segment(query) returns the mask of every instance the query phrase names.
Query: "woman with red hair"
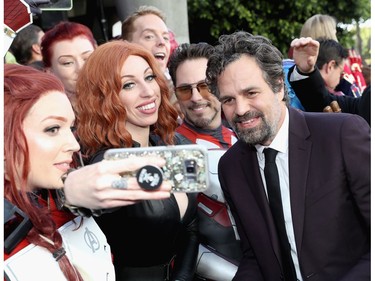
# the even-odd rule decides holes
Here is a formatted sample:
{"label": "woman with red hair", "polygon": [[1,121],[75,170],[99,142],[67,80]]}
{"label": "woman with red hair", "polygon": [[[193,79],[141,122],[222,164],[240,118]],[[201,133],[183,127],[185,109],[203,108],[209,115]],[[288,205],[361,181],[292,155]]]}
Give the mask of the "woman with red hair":
{"label": "woman with red hair", "polygon": [[[109,280],[115,280],[111,254],[105,236],[92,218],[74,217],[71,213],[57,209],[55,191],[63,186],[62,176],[69,170],[73,160],[73,154],[79,151],[80,147],[73,133],[75,118],[71,105],[64,91],[62,83],[54,76],[37,70],[31,67],[10,64],[4,66],[4,199],[8,211],[7,222],[4,226],[5,233],[4,250],[4,272],[9,280]],[[101,247],[95,247],[95,255],[92,254],[93,249],[85,246],[85,228],[90,230],[92,236]],[[97,263],[100,267],[92,266]]]}
{"label": "woman with red hair", "polygon": [[43,62],[46,69],[56,75],[63,83],[67,94],[71,101],[74,103],[75,87],[78,74],[86,60],[96,48],[97,44],[91,31],[87,26],[73,22],[61,22],[46,32],[42,39],[41,47],[42,49]]}
{"label": "woman with red hair", "polygon": [[[122,41],[112,41],[99,46],[88,59],[81,71],[77,83],[77,98],[76,102],[77,118],[77,133],[84,151],[89,158],[89,163],[94,163],[103,159],[104,152],[110,148],[143,147],[191,143],[175,132],[177,125],[177,113],[174,107],[170,104],[168,84],[156,60],[150,52],[136,44]],[[173,193],[169,199],[143,201],[131,206],[122,207],[111,213],[100,216],[96,220],[106,235],[113,251],[117,280],[168,280],[193,280],[198,247],[196,217],[196,194]]]}
{"label": "woman with red hair", "polygon": [[[134,179],[127,190],[112,189],[112,182],[117,180],[122,172],[134,171],[146,164],[162,165],[166,162],[162,159],[137,158],[114,161],[104,161],[70,172],[73,165],[73,155],[79,151],[80,147],[74,135],[75,115],[60,80],[53,75],[39,71],[31,67],[7,63],[4,67],[4,250],[4,270],[7,280],[27,281],[32,280],[66,280],[71,281],[86,280],[115,280],[115,275],[110,248],[103,233],[93,219],[89,217],[90,209],[94,209],[93,213],[98,214],[100,208],[112,208],[132,204],[144,199],[160,199],[170,197],[170,183],[163,183],[159,190],[152,193],[141,190]],[[81,213],[85,213],[87,217],[73,215],[68,209]]]}

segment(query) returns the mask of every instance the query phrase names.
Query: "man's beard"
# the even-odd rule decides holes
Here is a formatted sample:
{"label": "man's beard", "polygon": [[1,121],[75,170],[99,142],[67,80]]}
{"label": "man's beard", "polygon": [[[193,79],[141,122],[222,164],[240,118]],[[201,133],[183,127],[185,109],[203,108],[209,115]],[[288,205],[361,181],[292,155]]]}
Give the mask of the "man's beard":
{"label": "man's beard", "polygon": [[[270,139],[272,139],[276,132],[276,128],[268,123],[265,118],[263,114],[259,112],[247,112],[246,114],[240,117],[236,117],[230,122],[231,126],[239,139],[250,145],[260,144],[264,143]],[[248,120],[254,117],[258,117],[261,118],[261,122],[258,126],[251,128],[240,129],[238,126],[238,122]]]}
{"label": "man's beard", "polygon": [[[195,116],[194,120],[191,118],[190,118],[189,114],[185,114],[185,119],[191,124],[198,128],[203,129],[207,129],[209,126],[215,119],[219,111],[214,108],[215,112],[211,118],[208,118],[204,116],[198,118],[195,114],[194,118]],[[207,105],[210,106],[210,105],[211,104]]]}

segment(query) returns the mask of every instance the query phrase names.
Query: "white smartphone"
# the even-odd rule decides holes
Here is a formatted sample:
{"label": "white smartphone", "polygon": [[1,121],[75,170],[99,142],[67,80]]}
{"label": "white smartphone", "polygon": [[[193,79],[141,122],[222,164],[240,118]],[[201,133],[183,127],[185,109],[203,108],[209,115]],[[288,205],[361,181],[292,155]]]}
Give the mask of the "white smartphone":
{"label": "white smartphone", "polygon": [[[116,160],[128,158],[133,155],[142,157],[151,156],[160,156],[166,160],[166,164],[161,168],[163,176],[163,180],[169,180],[172,185],[172,192],[201,192],[207,189],[209,180],[207,148],[201,145],[193,144],[189,144],[187,145],[159,146],[134,148],[116,148],[107,150],[104,155],[104,160]],[[138,173],[135,171],[130,175],[134,176]]]}

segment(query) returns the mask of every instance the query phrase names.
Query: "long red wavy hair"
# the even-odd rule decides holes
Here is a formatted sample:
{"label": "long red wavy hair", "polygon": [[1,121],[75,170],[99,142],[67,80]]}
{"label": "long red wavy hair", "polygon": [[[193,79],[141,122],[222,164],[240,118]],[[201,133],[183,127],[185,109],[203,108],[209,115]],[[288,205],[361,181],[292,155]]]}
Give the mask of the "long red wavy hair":
{"label": "long red wavy hair", "polygon": [[177,126],[177,111],[169,101],[169,88],[165,77],[155,59],[148,51],[139,45],[123,41],[112,41],[99,46],[90,56],[81,70],[78,79],[76,86],[76,104],[75,109],[77,113],[77,133],[81,144],[86,154],[90,156],[101,148],[109,147],[113,148],[126,147],[132,147],[132,137],[125,127],[127,119],[127,113],[125,108],[121,103],[119,95],[122,86],[121,81],[121,70],[126,59],[132,55],[139,56],[145,59],[150,66],[156,76],[156,81],[160,87],[161,95],[161,101],[157,123],[151,126],[150,132],[159,136],[167,144],[173,144],[175,130]]}
{"label": "long red wavy hair", "polygon": [[[4,157],[5,161],[4,170],[4,197],[25,212],[32,222],[33,227],[28,234],[27,239],[30,243],[43,247],[53,253],[62,247],[62,238],[55,224],[47,207],[37,206],[30,198],[29,194],[30,190],[27,190],[27,179],[30,172],[30,160],[26,137],[23,131],[23,122],[33,105],[45,94],[50,91],[58,91],[64,93],[64,86],[54,75],[39,71],[32,67],[13,64],[4,64]],[[58,261],[61,269],[67,279],[73,281],[82,280],[82,278],[65,255]],[[43,236],[51,240],[52,244],[46,241]]]}

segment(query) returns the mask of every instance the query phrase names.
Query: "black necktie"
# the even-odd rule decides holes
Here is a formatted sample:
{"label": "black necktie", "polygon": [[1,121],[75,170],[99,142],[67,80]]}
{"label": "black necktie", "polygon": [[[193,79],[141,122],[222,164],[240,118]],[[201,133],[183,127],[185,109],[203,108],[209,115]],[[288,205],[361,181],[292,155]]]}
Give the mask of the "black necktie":
{"label": "black necktie", "polygon": [[282,263],[284,275],[284,280],[288,281],[292,281],[296,280],[296,275],[294,265],[291,256],[291,250],[289,242],[287,237],[284,218],[283,211],[280,188],[278,171],[275,160],[277,155],[278,151],[268,148],[263,151],[265,155],[265,166],[264,171],[270,208],[272,213],[275,224],[278,234],[281,251],[282,259]]}

